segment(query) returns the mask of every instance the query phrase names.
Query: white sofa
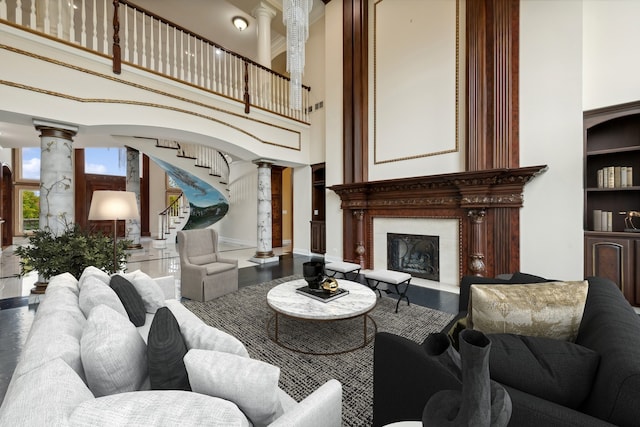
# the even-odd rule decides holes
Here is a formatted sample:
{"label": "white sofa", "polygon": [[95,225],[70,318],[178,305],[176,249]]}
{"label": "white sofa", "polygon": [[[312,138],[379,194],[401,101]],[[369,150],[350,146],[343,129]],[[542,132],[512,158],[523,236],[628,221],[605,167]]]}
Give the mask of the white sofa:
{"label": "white sofa", "polygon": [[[202,425],[249,426],[254,425],[328,427],[341,425],[342,386],[337,380],[330,380],[302,401],[298,403],[278,387],[279,368],[250,358],[241,342],[230,335],[206,325],[176,300],[173,278],[152,279],[138,271],[125,277],[140,291],[147,313],[144,325],[136,329],[113,299],[106,274],[89,267],[79,281],[67,273],[52,278],[37,313],[0,410],[0,425],[49,426]],[[167,306],[176,319],[188,350],[184,359],[193,391],[165,390],[150,390],[146,359],[142,362],[131,355],[142,345],[146,353],[146,340],[155,311],[160,306]],[[100,332],[107,335],[94,334],[101,320],[109,325]]]}

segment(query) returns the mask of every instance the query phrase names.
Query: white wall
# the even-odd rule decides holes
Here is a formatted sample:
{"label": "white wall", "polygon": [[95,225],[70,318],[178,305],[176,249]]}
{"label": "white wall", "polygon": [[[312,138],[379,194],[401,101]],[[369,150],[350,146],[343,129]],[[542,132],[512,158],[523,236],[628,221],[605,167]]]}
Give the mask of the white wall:
{"label": "white wall", "polygon": [[520,14],[520,166],[529,166],[547,164],[550,169],[526,185],[524,192],[524,207],[521,211],[521,270],[542,276],[563,279],[583,278],[583,227],[582,158],[583,148],[582,125],[582,2],[573,0],[540,1],[536,0],[522,0]]}
{"label": "white wall", "polygon": [[219,232],[221,240],[243,245],[256,246],[257,240],[257,165],[247,161],[234,161],[231,166],[229,181],[229,211],[222,220],[212,226]]}
{"label": "white wall", "polygon": [[[325,123],[325,131],[326,173],[325,180],[327,187],[343,183],[343,111],[342,104],[343,100],[342,91],[343,80],[342,71],[343,64],[342,29],[342,2],[332,1],[325,5]],[[340,206],[340,198],[331,190],[326,191],[326,260],[343,260],[342,244],[343,240],[343,215]],[[299,235],[296,231],[294,238],[297,242]],[[310,192],[310,184],[306,192]]]}
{"label": "white wall", "polygon": [[369,181],[456,172],[464,169],[464,101],[465,97],[463,81],[465,46],[464,0],[432,0],[428,1],[398,0],[369,1]]}
{"label": "white wall", "polygon": [[640,56],[639,52],[640,34],[640,1],[622,0],[583,0],[583,23],[584,28],[583,49],[583,108],[586,110],[633,101],[640,100]]}
{"label": "white wall", "polygon": [[325,92],[325,21],[323,16],[311,26],[309,33],[309,38],[306,44],[306,61],[303,78],[305,85],[311,86],[310,99],[310,103],[314,108],[309,117],[311,125],[310,130],[310,164],[321,163],[325,161],[325,108],[315,109],[316,104],[324,102]]}

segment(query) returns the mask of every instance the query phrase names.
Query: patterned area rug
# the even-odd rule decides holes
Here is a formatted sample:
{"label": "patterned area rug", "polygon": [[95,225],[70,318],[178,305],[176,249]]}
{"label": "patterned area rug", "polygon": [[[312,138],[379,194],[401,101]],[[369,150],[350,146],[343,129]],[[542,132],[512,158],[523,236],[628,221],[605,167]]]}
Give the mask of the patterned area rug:
{"label": "patterned area rug", "polygon": [[[266,293],[277,284],[302,277],[292,276],[248,287],[205,303],[190,301],[182,302],[186,307],[208,324],[232,334],[243,342],[252,357],[281,367],[280,387],[299,402],[332,377],[338,380],[343,384],[343,426],[372,426],[373,400],[373,341],[364,347],[347,353],[331,356],[316,356],[297,353],[286,349],[273,342],[269,337],[273,337],[273,322],[268,323],[274,313],[266,304]],[[363,318],[337,322],[308,322],[293,320],[284,320],[281,315],[279,339],[288,345],[305,351],[332,352],[356,347],[363,342]],[[370,315],[377,325],[377,330],[394,333],[421,343],[430,332],[440,331],[454,316],[450,314],[415,305],[408,306],[402,301],[398,314],[394,313],[396,300],[383,295]],[[368,321],[368,335],[373,335],[373,323]]]}

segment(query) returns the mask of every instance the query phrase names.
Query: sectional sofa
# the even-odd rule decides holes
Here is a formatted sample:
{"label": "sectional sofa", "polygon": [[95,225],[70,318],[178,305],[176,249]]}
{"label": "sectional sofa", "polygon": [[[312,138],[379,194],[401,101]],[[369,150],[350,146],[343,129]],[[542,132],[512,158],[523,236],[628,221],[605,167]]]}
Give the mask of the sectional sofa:
{"label": "sectional sofa", "polygon": [[[301,402],[297,402],[278,387],[279,368],[250,358],[243,344],[236,338],[204,323],[176,300],[174,278],[154,280],[140,271],[120,276],[118,282],[128,282],[122,287],[113,287],[113,277],[90,266],[78,281],[67,273],[52,278],[41,302],[0,410],[0,425],[41,426],[114,426],[145,425],[304,426],[341,426],[342,386],[337,380],[329,380]],[[185,354],[175,358],[173,349],[181,346]],[[130,302],[130,298],[143,303],[142,312]],[[139,297],[132,298],[132,288]]]}
{"label": "sectional sofa", "polygon": [[[513,409],[509,426],[545,426],[640,426],[640,319],[615,284],[607,279],[593,277],[587,279],[588,291],[576,339],[570,342],[542,337],[534,337],[511,334],[487,334],[492,342],[489,366],[492,378],[505,386],[511,397]],[[456,390],[461,388],[459,381],[425,352],[420,344],[396,335],[380,332],[376,335],[374,353],[374,427],[402,420],[420,420],[426,403],[432,395],[441,390]],[[469,287],[473,285],[503,284],[508,285],[542,281],[546,279],[517,273],[514,277],[503,279],[467,277],[461,282],[460,320],[466,316]]]}

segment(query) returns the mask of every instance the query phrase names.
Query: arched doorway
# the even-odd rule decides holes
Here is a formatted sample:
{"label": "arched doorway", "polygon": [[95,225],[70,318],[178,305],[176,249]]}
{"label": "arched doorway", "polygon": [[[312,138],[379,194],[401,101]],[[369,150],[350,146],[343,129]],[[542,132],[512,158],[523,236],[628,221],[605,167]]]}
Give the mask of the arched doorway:
{"label": "arched doorway", "polygon": [[12,244],[13,242],[13,184],[12,173],[11,168],[3,162],[0,177],[0,217],[4,222],[1,226],[0,245],[4,248]]}

